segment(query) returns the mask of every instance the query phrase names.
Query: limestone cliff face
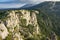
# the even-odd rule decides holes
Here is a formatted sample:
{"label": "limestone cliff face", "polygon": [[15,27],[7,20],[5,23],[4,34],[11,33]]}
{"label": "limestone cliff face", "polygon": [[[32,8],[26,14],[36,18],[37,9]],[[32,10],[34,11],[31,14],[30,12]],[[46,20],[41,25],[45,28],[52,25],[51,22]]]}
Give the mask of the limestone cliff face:
{"label": "limestone cliff face", "polygon": [[[5,21],[1,20],[0,23],[1,21],[0,26],[1,31],[0,29],[0,35],[2,39],[9,40],[7,39],[12,40],[23,40],[29,37],[33,37],[32,33],[33,34],[39,34],[39,26],[37,22],[36,14],[40,13],[37,11],[32,11],[26,10],[22,10],[16,11],[18,10],[14,10],[12,11],[8,11],[5,13],[9,15],[6,16],[9,17],[4,20]],[[9,35],[10,37],[12,39],[9,39]],[[36,30],[36,28],[37,28],[37,29]],[[25,38],[25,36],[26,36],[26,37]]]}
{"label": "limestone cliff face", "polygon": [[[53,34],[50,35],[51,32],[51,30],[50,30],[50,26],[48,27],[48,23],[49,25],[51,24],[51,20],[49,20],[49,17],[46,17],[46,15],[44,15],[43,13],[39,13],[39,11],[36,11],[36,10],[10,10],[10,11],[2,11],[0,12],[0,40],[55,40],[56,39],[56,34],[53,32]],[[47,30],[48,28],[49,30]],[[49,21],[47,22],[47,21]],[[2,13],[3,13],[3,14]],[[43,15],[43,16],[42,15]],[[42,17],[41,16],[42,16]],[[46,18],[45,18],[46,17]],[[47,25],[46,24],[47,24]],[[49,35],[50,35],[50,36]]]}

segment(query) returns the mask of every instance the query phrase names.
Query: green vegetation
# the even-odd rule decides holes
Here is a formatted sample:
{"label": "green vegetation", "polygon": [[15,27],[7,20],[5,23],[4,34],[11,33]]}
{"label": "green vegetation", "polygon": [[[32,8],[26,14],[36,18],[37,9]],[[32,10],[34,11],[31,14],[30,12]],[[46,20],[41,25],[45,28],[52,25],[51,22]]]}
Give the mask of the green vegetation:
{"label": "green vegetation", "polygon": [[24,26],[26,26],[27,21],[25,21],[27,20],[22,18],[21,20],[21,24],[19,25]]}
{"label": "green vegetation", "polygon": [[3,40],[13,40],[13,38],[12,33],[8,33],[10,34]]}
{"label": "green vegetation", "polygon": [[[39,14],[36,14],[37,17],[37,22],[39,26],[39,29],[40,29],[41,33],[38,34],[33,34],[34,31],[34,28],[35,26],[30,24],[28,26],[25,25],[27,24],[27,20],[25,19],[20,17],[19,21],[20,20],[20,24],[19,24],[21,30],[17,30],[18,29],[17,26],[14,28],[14,32],[20,32],[20,33],[24,37],[25,40],[49,40],[51,38],[51,35],[53,35],[53,33],[57,34],[55,36],[57,36],[57,39],[60,40],[60,16],[57,15],[53,13],[50,14],[49,13],[44,13],[44,11],[42,13],[41,10],[39,10]],[[6,18],[8,18],[8,16],[7,16],[9,13],[7,13],[7,11],[0,11],[0,20],[4,21],[4,19],[6,20]],[[12,33],[9,33],[9,35],[6,37],[6,39],[3,40],[12,40],[13,39],[12,36],[14,35]],[[20,11],[16,12],[16,15],[17,13],[22,13]],[[31,13],[33,12],[30,10]],[[20,16],[24,14],[19,15]],[[2,32],[3,30],[1,30]],[[30,15],[31,16],[32,14]],[[21,30],[23,30],[21,31]],[[54,32],[52,33],[52,32]],[[40,34],[42,34],[40,35]],[[8,29],[8,28],[7,28]],[[31,36],[30,36],[31,35]],[[1,38],[0,39],[1,39]]]}
{"label": "green vegetation", "polygon": [[9,17],[6,16],[8,15],[7,11],[0,11],[0,19],[4,21],[5,20]]}

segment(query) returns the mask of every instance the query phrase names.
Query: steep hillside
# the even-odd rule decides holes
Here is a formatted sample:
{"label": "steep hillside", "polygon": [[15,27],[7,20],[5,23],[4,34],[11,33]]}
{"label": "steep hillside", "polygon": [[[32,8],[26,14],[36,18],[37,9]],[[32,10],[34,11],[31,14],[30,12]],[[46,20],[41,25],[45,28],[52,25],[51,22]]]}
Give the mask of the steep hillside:
{"label": "steep hillside", "polygon": [[[42,35],[40,33],[39,26],[37,22],[36,14],[40,12],[36,11],[33,10],[33,11],[26,10],[12,10],[8,11],[0,11],[0,40],[4,40],[2,39],[7,40],[35,40],[35,38],[34,37],[38,35],[36,34]],[[36,39],[37,39],[37,38],[36,37]]]}
{"label": "steep hillside", "polygon": [[60,26],[60,21],[58,20],[60,20],[59,16],[55,14],[51,14],[43,12],[41,11],[43,10],[38,11],[34,10],[9,10],[5,11],[0,11],[0,40],[59,40],[60,38],[60,33],[59,29],[60,31],[60,27],[59,24]]}

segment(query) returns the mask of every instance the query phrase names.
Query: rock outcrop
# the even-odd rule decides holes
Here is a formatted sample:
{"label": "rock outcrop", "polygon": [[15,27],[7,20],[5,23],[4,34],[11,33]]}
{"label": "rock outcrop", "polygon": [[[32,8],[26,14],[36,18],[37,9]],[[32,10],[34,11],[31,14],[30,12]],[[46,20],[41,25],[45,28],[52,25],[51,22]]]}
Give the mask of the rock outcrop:
{"label": "rock outcrop", "polygon": [[[9,11],[4,11],[4,12],[2,11],[2,12],[0,12],[0,13],[3,13],[3,14],[1,14],[1,16],[0,16],[0,20],[2,20],[0,21],[0,38],[1,38],[1,40],[49,40],[50,39],[48,35],[50,31],[48,33],[47,35],[45,35],[47,32],[45,32],[46,30],[45,30],[45,26],[47,27],[47,29],[49,28],[45,25],[45,22],[46,22],[46,24],[48,24],[47,21],[49,22],[51,22],[48,20],[48,18],[46,18],[44,19],[44,18],[41,18],[42,15],[44,14],[41,15],[41,17],[39,11],[36,11],[36,10],[9,10]],[[38,15],[38,18],[37,18],[37,15]],[[42,27],[44,30],[42,30]],[[40,25],[39,23],[41,23]],[[47,20],[44,20],[47,19]],[[46,16],[45,16],[46,17]],[[48,30],[47,31],[48,31]],[[44,32],[45,32],[45,33]],[[52,39],[51,39],[52,40]]]}

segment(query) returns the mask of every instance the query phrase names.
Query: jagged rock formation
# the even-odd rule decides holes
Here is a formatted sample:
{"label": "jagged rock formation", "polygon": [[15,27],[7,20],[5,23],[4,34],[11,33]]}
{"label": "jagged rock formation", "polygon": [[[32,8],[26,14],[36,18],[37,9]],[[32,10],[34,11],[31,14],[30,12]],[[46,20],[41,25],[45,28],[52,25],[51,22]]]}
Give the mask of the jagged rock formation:
{"label": "jagged rock formation", "polygon": [[2,39],[5,39],[6,35],[7,37],[9,33],[5,25],[1,22],[0,25],[0,37],[2,37]]}
{"label": "jagged rock formation", "polygon": [[[45,22],[47,25],[50,25],[51,23],[50,21],[52,20],[50,20],[50,21],[48,20],[49,18],[46,18],[46,19],[43,18],[41,18],[41,16],[39,16],[40,14],[39,11],[36,11],[36,10],[9,10],[9,11],[4,11],[5,12],[1,11],[0,13],[1,13],[0,20],[1,20],[0,22],[2,23],[0,23],[0,34],[2,34],[0,35],[1,40],[49,40],[49,39],[52,40],[52,38],[48,36],[49,35],[49,33],[52,33],[50,32],[51,30],[49,30],[49,33],[46,36],[45,34],[48,32],[45,32],[46,30],[42,30],[42,28],[45,29],[45,28],[43,28],[43,27],[45,27],[46,25],[45,25]],[[50,24],[49,23],[47,23],[47,21],[50,22]],[[43,32],[45,32],[44,34]],[[54,39],[56,39],[55,37]],[[2,14],[2,13],[4,13]],[[49,27],[48,28],[49,29]],[[3,35],[5,35],[3,36]],[[39,16],[39,17],[38,16]],[[45,17],[46,17],[46,16]],[[37,18],[38,17],[38,18]],[[47,19],[47,20],[46,19]],[[41,24],[40,23],[41,23]],[[43,25],[44,24],[44,25]],[[48,31],[48,30],[47,31]],[[53,34],[52,34],[53,35]]]}
{"label": "jagged rock formation", "polygon": [[[32,34],[39,34],[39,27],[38,27],[39,25],[38,26],[37,19],[36,19],[36,13],[38,12],[37,10],[36,12],[34,11],[34,12],[30,13],[30,11],[27,10],[19,10],[18,12],[17,10],[13,10],[13,11],[7,11],[6,13],[8,14],[7,17],[8,17],[6,20],[3,21],[2,19],[1,22],[4,22],[0,25],[1,27],[6,27],[4,29],[6,29],[4,30],[5,31],[5,33],[3,33],[1,37],[2,37],[2,39],[8,40],[9,36],[11,36],[11,39],[9,39],[9,40],[24,40],[23,38],[24,38],[25,35],[27,37],[27,36],[30,37],[33,36]],[[29,29],[28,28],[30,26],[31,26]],[[6,36],[3,36],[5,34]],[[31,28],[32,27],[32,29]],[[36,29],[36,28],[38,28]],[[3,30],[3,29],[2,29]],[[6,31],[5,31],[6,30]],[[25,31],[26,31],[26,32]],[[31,32],[32,31],[32,32]],[[0,32],[1,33],[1,32]],[[30,33],[31,32],[31,33]],[[9,34],[8,34],[9,33]],[[21,37],[22,36],[22,37]]]}

